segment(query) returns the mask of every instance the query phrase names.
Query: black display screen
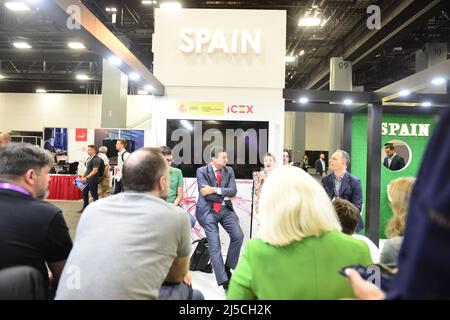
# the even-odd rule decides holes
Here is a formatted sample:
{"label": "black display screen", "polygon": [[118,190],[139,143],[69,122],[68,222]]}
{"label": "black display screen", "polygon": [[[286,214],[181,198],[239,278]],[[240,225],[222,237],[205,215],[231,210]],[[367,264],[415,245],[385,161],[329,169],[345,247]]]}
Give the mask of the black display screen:
{"label": "black display screen", "polygon": [[222,147],[227,153],[229,161],[227,165],[233,168],[237,179],[251,179],[252,172],[261,170],[263,166],[263,159],[264,155],[268,150],[269,122],[249,121],[201,120],[189,120],[169,119],[167,122],[167,132],[166,145],[172,148],[174,161],[173,165],[181,169],[184,177],[195,177],[198,168],[210,162],[210,152],[213,147],[218,146]]}

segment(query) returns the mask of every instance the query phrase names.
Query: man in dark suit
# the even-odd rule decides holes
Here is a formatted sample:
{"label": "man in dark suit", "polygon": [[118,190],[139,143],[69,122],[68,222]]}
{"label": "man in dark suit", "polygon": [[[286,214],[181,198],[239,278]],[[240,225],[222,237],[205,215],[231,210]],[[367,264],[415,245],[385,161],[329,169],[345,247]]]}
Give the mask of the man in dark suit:
{"label": "man in dark suit", "polygon": [[325,160],[325,154],[321,153],[320,156],[320,158],[316,160],[315,165],[316,173],[320,175],[321,177],[324,173],[326,174],[328,168],[327,168]]}
{"label": "man in dark suit", "polygon": [[[216,147],[211,150],[211,163],[198,169],[196,174],[199,191],[198,201],[196,207],[196,216],[199,223],[205,231],[209,245],[209,251],[213,268],[218,285],[223,287],[227,291],[231,275],[231,269],[235,269],[238,261],[244,236],[240,226],[238,217],[234,211],[230,198],[235,196],[237,192],[234,173],[233,169],[226,166],[227,161],[227,154],[220,148]],[[219,235],[219,222],[231,238],[226,261],[224,265],[222,256]]]}
{"label": "man in dark suit", "polygon": [[399,155],[395,153],[395,148],[393,143],[387,143],[384,145],[385,149],[386,157],[384,158],[383,165],[390,170],[395,171],[400,170],[405,167],[405,162],[404,158]]}
{"label": "man in dark suit", "polygon": [[[363,205],[362,187],[360,179],[347,172],[347,168],[350,163],[350,157],[347,152],[338,149],[331,157],[329,161],[329,168],[333,171],[322,179],[322,183],[327,193],[332,200],[335,198],[340,198],[349,201],[358,208],[359,212],[361,213]],[[356,231],[357,232],[365,228],[360,218]]]}

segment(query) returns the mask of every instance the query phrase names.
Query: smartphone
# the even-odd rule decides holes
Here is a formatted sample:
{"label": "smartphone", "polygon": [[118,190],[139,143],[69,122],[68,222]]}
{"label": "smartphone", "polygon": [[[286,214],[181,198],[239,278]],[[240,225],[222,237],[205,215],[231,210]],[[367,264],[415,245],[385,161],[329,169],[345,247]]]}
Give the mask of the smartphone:
{"label": "smartphone", "polygon": [[362,278],[366,279],[365,276],[367,272],[367,268],[361,265],[349,265],[351,266],[347,266],[339,270],[339,272],[342,276],[347,277],[347,275],[345,272],[346,269],[350,268],[355,270],[360,274]]}
{"label": "smartphone", "polygon": [[[366,267],[359,265],[353,265],[347,266],[338,271],[340,274],[346,277],[345,270],[351,268],[355,270],[359,273],[362,278],[373,283],[385,292],[389,290],[392,280],[396,273],[396,269],[394,269],[386,265],[382,264],[373,264]],[[377,270],[379,272],[378,279],[376,274]]]}

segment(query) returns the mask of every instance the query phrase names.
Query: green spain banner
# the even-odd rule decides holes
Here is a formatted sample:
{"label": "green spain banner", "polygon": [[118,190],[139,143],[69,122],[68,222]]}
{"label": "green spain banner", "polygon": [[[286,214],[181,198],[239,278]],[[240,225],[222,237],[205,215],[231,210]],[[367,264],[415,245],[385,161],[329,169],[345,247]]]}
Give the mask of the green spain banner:
{"label": "green spain banner", "polygon": [[[380,238],[386,238],[384,231],[388,222],[392,215],[389,202],[387,190],[390,181],[402,177],[416,177],[421,163],[424,158],[424,153],[429,139],[437,121],[437,117],[431,116],[414,115],[384,114],[382,122],[382,149],[379,156],[381,169],[380,215]],[[365,217],[366,189],[367,174],[366,170],[367,160],[367,143],[368,121],[367,114],[354,114],[352,118],[352,146],[351,173],[361,179],[363,191],[364,204],[363,217]],[[383,144],[391,142],[398,146],[396,149],[405,159],[406,166],[402,169],[397,171],[391,171],[383,165],[383,160],[385,156]],[[433,161],[433,159],[425,159],[425,161]]]}

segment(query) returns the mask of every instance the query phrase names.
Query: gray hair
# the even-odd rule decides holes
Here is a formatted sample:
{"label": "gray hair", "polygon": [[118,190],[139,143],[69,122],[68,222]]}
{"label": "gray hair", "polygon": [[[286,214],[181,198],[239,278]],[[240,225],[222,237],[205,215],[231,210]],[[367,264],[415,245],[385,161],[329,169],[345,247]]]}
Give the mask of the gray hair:
{"label": "gray hair", "polygon": [[24,176],[28,170],[33,169],[39,174],[42,168],[48,166],[52,166],[54,162],[53,158],[49,152],[39,147],[26,143],[11,143],[0,148],[0,181],[4,181],[17,180]]}
{"label": "gray hair", "polygon": [[106,154],[108,152],[108,148],[106,146],[103,146],[99,147],[99,152],[102,153]]}
{"label": "gray hair", "polygon": [[337,152],[340,152],[342,156],[342,157],[345,161],[346,165],[346,167],[348,167],[350,163],[350,158],[349,154],[345,151],[341,150],[337,150]]}

